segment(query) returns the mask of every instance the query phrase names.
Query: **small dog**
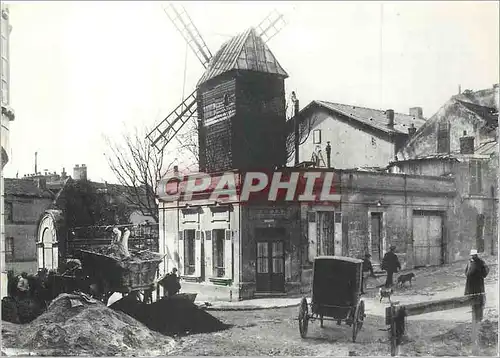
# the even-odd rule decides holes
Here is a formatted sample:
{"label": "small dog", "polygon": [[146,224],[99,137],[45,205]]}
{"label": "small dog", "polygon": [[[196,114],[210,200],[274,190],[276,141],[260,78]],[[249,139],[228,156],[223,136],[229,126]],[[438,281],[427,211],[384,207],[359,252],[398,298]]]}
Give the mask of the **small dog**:
{"label": "small dog", "polygon": [[393,292],[393,289],[391,288],[385,288],[383,287],[379,289],[379,294],[380,298],[379,302],[381,302],[383,298],[388,298],[389,302],[392,303],[391,300],[391,296]]}
{"label": "small dog", "polygon": [[400,284],[401,288],[404,284],[404,283],[409,282],[411,287],[412,283],[412,279],[416,278],[414,273],[407,273],[409,274],[404,274],[399,276],[397,280],[398,284]]}

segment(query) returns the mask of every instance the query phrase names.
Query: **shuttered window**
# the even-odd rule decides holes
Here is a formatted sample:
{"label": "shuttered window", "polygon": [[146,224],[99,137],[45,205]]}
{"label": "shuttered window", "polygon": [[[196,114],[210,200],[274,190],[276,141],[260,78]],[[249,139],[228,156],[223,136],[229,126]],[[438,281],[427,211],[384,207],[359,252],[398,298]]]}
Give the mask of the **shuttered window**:
{"label": "shuttered window", "polygon": [[6,262],[10,262],[14,261],[14,238],[12,237],[7,237],[5,240],[5,260]]}
{"label": "shuttered window", "polygon": [[482,178],[481,161],[477,160],[471,160],[469,163],[470,184],[469,191],[470,194],[480,194],[482,191]]}
{"label": "shuttered window", "polygon": [[440,153],[449,153],[450,151],[450,127],[449,122],[445,121],[439,123],[438,127],[437,140],[437,152]]}
{"label": "shuttered window", "polygon": [[196,231],[194,230],[184,230],[183,240],[184,252],[184,266],[183,264],[184,269],[183,274],[188,276],[190,275],[194,275],[196,270],[195,246],[195,241]]}
{"label": "shuttered window", "polygon": [[225,277],[225,229],[214,229],[213,232],[212,246],[213,250],[213,277]]}

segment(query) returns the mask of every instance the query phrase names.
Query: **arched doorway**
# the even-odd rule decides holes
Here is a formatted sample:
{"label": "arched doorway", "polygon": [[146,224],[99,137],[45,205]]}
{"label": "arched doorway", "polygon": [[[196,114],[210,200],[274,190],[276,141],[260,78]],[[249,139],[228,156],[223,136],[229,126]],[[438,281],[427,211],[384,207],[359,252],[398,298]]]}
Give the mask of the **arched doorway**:
{"label": "arched doorway", "polygon": [[38,268],[45,268],[49,270],[58,268],[58,246],[56,226],[54,216],[47,212],[42,219],[38,228],[37,249],[37,256]]}

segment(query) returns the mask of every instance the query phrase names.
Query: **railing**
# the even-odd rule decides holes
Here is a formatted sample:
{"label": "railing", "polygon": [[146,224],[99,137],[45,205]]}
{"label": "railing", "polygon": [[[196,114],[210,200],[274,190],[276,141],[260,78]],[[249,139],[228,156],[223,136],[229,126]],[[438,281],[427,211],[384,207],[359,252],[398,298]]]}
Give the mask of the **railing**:
{"label": "railing", "polygon": [[103,226],[97,226],[75,227],[68,230],[66,245],[66,252],[68,256],[72,256],[76,250],[83,249],[93,249],[105,246],[110,244],[113,236],[112,231],[114,227],[121,229],[128,228],[131,233],[128,244],[129,248],[133,250],[147,250],[159,252],[159,228],[158,224],[153,224],[147,223],[147,224]]}

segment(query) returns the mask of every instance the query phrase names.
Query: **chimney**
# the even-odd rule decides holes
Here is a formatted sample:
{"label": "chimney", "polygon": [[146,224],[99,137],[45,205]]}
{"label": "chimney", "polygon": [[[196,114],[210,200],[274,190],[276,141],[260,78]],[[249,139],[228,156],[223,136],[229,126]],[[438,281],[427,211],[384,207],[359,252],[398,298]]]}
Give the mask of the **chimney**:
{"label": "chimney", "polygon": [[393,127],[394,125],[394,110],[392,109],[387,109],[386,112],[387,117],[388,121],[388,125],[389,127]]}
{"label": "chimney", "polygon": [[423,111],[422,107],[413,107],[409,109],[409,114],[417,119],[423,119]]}
{"label": "chimney", "polygon": [[300,145],[299,130],[299,120],[298,116],[299,108],[299,101],[294,91],[292,91],[291,99],[294,105],[294,114],[293,118],[294,122],[293,121],[294,127],[294,138],[295,160],[295,166],[298,166],[299,162],[299,149]]}
{"label": "chimney", "polygon": [[408,128],[408,132],[410,138],[411,137],[415,134],[417,129],[415,127],[413,122],[411,125],[412,126]]}
{"label": "chimney", "polygon": [[474,154],[474,136],[467,136],[467,132],[465,130],[463,134],[463,137],[460,138],[460,153],[463,154]]}
{"label": "chimney", "polygon": [[327,157],[327,168],[330,168],[331,166],[331,148],[330,141],[327,141],[326,151]]}
{"label": "chimney", "polygon": [[35,152],[35,162],[34,169],[34,173],[37,174],[37,154],[39,153]]}
{"label": "chimney", "polygon": [[35,181],[35,183],[40,190],[46,190],[46,179],[44,178],[36,178]]}
{"label": "chimney", "polygon": [[76,180],[87,180],[87,169],[85,165],[79,166],[80,165],[76,164],[73,170],[73,179]]}

